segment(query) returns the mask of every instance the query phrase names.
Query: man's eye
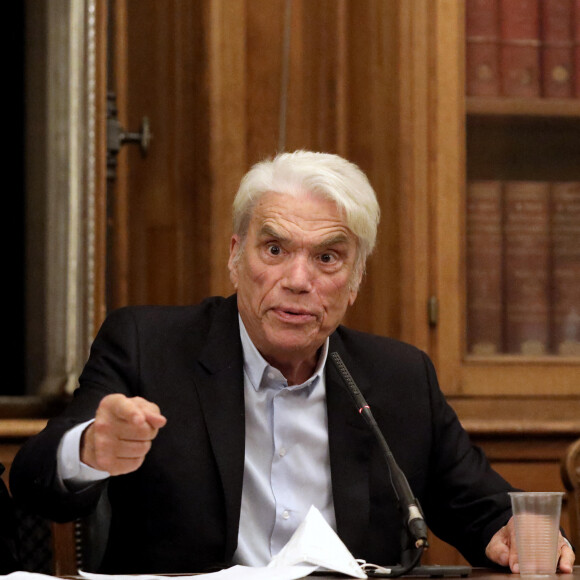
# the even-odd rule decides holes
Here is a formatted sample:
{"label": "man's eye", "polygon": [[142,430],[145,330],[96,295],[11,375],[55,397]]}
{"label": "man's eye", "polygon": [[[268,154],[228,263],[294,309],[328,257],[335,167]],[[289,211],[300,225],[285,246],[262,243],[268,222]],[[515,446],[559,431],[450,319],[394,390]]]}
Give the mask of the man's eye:
{"label": "man's eye", "polygon": [[281,251],[281,250],[280,246],[273,244],[272,244],[268,246],[268,253],[271,255],[276,256],[280,255]]}
{"label": "man's eye", "polygon": [[326,254],[321,254],[320,259],[323,263],[328,264],[333,263],[336,259],[334,255],[329,253],[324,253]]}

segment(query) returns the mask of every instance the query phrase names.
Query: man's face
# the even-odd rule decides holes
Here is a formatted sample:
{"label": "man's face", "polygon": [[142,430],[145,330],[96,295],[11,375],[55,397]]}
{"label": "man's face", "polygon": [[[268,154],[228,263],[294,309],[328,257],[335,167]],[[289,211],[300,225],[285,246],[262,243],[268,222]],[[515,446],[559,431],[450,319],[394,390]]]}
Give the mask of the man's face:
{"label": "man's face", "polygon": [[349,230],[336,206],[332,201],[307,193],[294,197],[268,192],[260,200],[254,210],[243,246],[240,238],[234,234],[231,242],[229,266],[231,279],[237,291],[239,311],[251,339],[267,361],[279,368],[299,362],[314,361],[319,348],[340,323],[348,306],[354,304],[361,275],[355,267],[357,244],[354,234]]}

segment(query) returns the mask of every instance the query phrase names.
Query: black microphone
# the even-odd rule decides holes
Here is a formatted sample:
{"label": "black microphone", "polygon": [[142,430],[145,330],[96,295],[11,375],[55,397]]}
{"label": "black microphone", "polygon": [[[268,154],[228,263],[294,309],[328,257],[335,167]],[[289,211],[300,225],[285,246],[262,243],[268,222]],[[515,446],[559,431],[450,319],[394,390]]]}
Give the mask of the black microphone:
{"label": "black microphone", "polygon": [[391,478],[391,483],[404,516],[408,531],[417,548],[428,548],[427,527],[417,500],[414,496],[406,477],[398,465],[383,435],[374,418],[370,408],[338,353],[332,351],[330,357],[341,377],[348,392],[353,400],[358,411],[363,416],[384,452]]}

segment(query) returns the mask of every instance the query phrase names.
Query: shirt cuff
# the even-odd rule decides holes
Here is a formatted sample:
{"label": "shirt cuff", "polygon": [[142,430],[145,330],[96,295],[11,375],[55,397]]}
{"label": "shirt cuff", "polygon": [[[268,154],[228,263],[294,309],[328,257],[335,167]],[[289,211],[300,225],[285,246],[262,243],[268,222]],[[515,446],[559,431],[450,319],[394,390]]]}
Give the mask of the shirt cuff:
{"label": "shirt cuff", "polygon": [[95,469],[82,462],[80,458],[80,445],[82,434],[87,427],[94,421],[90,420],[74,427],[65,433],[58,448],[57,461],[57,467],[60,480],[68,487],[72,487],[87,485],[110,477],[109,473],[101,470]]}

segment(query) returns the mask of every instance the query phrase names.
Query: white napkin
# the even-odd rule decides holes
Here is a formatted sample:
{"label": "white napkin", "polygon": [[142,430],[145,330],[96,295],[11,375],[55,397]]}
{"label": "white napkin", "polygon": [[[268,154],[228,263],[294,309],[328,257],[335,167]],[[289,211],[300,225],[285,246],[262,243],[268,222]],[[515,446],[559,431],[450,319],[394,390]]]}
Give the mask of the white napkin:
{"label": "white napkin", "polygon": [[311,506],[305,518],[296,530],[288,542],[278,554],[274,556],[267,567],[284,567],[305,564],[315,565],[322,569],[339,572],[357,578],[367,578],[367,576],[335,532],[326,521],[318,509]]}

